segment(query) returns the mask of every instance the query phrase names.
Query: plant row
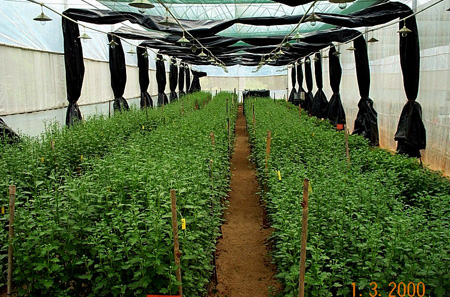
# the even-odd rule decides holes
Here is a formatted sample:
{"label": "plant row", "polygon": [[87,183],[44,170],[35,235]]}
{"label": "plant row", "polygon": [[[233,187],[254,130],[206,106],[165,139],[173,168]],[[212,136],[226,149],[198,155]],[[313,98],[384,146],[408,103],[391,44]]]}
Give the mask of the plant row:
{"label": "plant row", "polygon": [[[273,258],[278,268],[277,278],[285,285],[283,296],[298,296],[298,288],[302,208],[301,204],[303,178],[309,178],[311,185],[309,207],[308,236],[305,287],[307,296],[367,296],[376,292],[382,296],[401,296],[402,292],[389,295],[393,282],[416,283],[423,282],[426,288],[426,296],[447,296],[450,291],[450,244],[450,182],[445,178],[422,167],[414,160],[370,147],[365,139],[359,136],[349,136],[350,165],[347,161],[344,132],[336,132],[328,122],[309,117],[292,105],[278,104],[268,99],[246,100],[245,107],[248,127],[252,148],[252,158],[257,166],[257,172],[272,227],[276,229],[271,237],[274,243]],[[265,169],[266,139],[268,129],[272,135],[268,169]],[[255,125],[253,125],[253,108],[255,112]]]}
{"label": "plant row", "polygon": [[[225,98],[231,94],[220,94],[209,104],[192,113],[188,113],[176,121],[171,121],[149,133],[131,133],[125,142],[100,158],[84,158],[81,163],[83,170],[81,175],[66,176],[63,184],[50,173],[45,182],[47,186],[35,195],[23,194],[18,188],[17,195],[14,248],[14,283],[20,296],[142,296],[146,294],[175,294],[178,286],[175,276],[171,218],[170,189],[175,189],[177,197],[178,219],[185,218],[187,229],[180,232],[181,266],[185,296],[199,296],[204,293],[212,271],[212,255],[221,222],[222,204],[228,190],[229,172],[227,117],[234,123],[235,111],[225,113]],[[215,132],[215,146],[211,146],[210,131]]]}

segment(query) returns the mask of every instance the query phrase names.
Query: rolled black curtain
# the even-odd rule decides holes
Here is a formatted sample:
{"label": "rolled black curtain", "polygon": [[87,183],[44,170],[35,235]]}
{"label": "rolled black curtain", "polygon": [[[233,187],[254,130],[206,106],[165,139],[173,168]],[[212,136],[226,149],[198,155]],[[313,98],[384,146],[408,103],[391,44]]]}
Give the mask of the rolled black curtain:
{"label": "rolled black curtain", "polygon": [[109,63],[111,78],[111,86],[115,97],[113,107],[115,111],[130,110],[127,101],[123,97],[124,92],[127,78],[126,75],[126,68],[124,51],[120,39],[115,36],[108,34],[108,39],[111,43],[112,39],[116,44],[114,47],[110,46],[109,49]]}
{"label": "rolled black curtain", "polygon": [[207,75],[206,72],[192,71],[193,77],[193,79],[190,90],[190,93],[201,91],[201,88],[199,78]]}
{"label": "rolled black curtain", "polygon": [[311,115],[315,116],[319,118],[327,118],[327,113],[328,101],[323,91],[323,83],[322,72],[321,57],[320,53],[315,53],[315,72],[316,84],[318,89],[313,99],[313,102],[311,110]]}
{"label": "rolled black curtain", "polygon": [[368,139],[370,144],[373,146],[379,146],[379,137],[377,119],[377,113],[373,107],[373,101],[369,98],[370,80],[370,73],[366,42],[363,36],[361,36],[354,40],[354,48],[356,49],[354,52],[355,58],[357,79],[361,98],[358,104],[359,110],[354,123],[354,129],[353,134],[358,134],[363,136]]}
{"label": "rolled black curtain", "polygon": [[297,66],[297,81],[299,86],[298,89],[298,96],[296,101],[295,98],[293,103],[298,106],[299,105],[303,108],[304,108],[305,96],[306,93],[304,89],[303,88],[303,72],[301,64],[299,63]]}
{"label": "rolled black curtain", "polygon": [[329,102],[328,107],[327,117],[331,124],[335,126],[339,124],[346,124],[346,117],[344,109],[342,105],[341,99],[339,91],[342,74],[342,70],[338,55],[335,55],[336,51],[335,47],[331,46],[329,50],[329,71],[330,83],[333,94]]}
{"label": "rolled black curtain", "polygon": [[[400,36],[400,61],[403,75],[404,87],[408,101],[402,110],[394,140],[398,141],[397,152],[412,157],[421,157],[420,149],[426,149],[426,131],[422,119],[422,109],[419,103],[415,101],[418,95],[420,63],[419,46],[418,31],[415,16],[405,19],[405,24],[412,32],[404,36]],[[400,29],[403,25],[403,22],[400,22]]]}
{"label": "rolled black curtain", "polygon": [[191,79],[190,75],[191,71],[188,64],[184,65],[186,66],[185,70],[186,82],[186,93],[192,93],[191,88]]}
{"label": "rolled black curtain", "polygon": [[79,38],[80,34],[78,24],[70,21],[65,18],[62,18],[62,26],[64,41],[64,52],[66,75],[66,82],[67,98],[69,102],[66,114],[66,125],[70,126],[82,119],[81,111],[79,109],[77,102],[80,96],[82,87],[85,69],[83,60],[83,56],[81,42]]}
{"label": "rolled black curtain", "polygon": [[156,69],[156,76],[158,87],[158,106],[160,106],[168,103],[168,99],[165,93],[164,94],[166,83],[166,75],[165,66],[164,62],[163,57],[161,54],[157,54]]}
{"label": "rolled black curtain", "polygon": [[143,108],[149,107],[153,107],[152,99],[150,95],[147,91],[149,84],[149,76],[148,72],[149,64],[148,57],[146,48],[138,47],[136,48],[139,72],[139,81],[141,94],[140,95],[140,107]]}
{"label": "rolled black curtain", "polygon": [[171,60],[169,78],[170,89],[171,91],[170,96],[170,100],[171,102],[176,100],[178,99],[176,91],[177,86],[178,74],[178,68],[176,59],[173,57],[172,56]]}
{"label": "rolled black curtain", "polygon": [[305,70],[305,77],[307,89],[308,93],[307,91],[305,98],[304,106],[303,108],[308,111],[309,114],[311,114],[311,110],[313,102],[313,96],[312,92],[313,88],[312,76],[311,65],[311,61],[309,57],[307,57],[304,64]]}
{"label": "rolled black curtain", "polygon": [[291,71],[291,75],[292,89],[290,94],[288,100],[290,103],[294,103],[295,97],[298,97],[298,94],[295,88],[296,82],[296,69],[294,64],[293,67]]}
{"label": "rolled black curtain", "polygon": [[179,72],[179,77],[178,81],[179,87],[179,96],[185,95],[184,88],[185,77],[184,73],[185,73],[184,65],[185,65],[184,63],[180,63]]}

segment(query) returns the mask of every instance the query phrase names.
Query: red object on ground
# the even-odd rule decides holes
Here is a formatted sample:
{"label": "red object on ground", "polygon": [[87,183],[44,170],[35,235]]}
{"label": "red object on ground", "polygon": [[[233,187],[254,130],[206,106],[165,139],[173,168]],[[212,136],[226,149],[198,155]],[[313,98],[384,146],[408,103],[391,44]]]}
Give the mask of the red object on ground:
{"label": "red object on ground", "polygon": [[338,129],[336,130],[343,130],[344,129],[344,125],[342,124],[337,124],[336,128]]}

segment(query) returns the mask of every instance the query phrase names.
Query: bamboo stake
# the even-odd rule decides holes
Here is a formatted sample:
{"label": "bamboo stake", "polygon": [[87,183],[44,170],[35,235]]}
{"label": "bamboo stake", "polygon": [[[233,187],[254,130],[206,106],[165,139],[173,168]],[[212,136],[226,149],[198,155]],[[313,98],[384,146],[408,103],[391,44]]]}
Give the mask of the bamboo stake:
{"label": "bamboo stake", "polygon": [[182,286],[180,258],[181,254],[179,248],[178,227],[177,217],[176,196],[175,191],[176,190],[172,189],[170,190],[171,196],[171,200],[172,222],[173,233],[174,247],[174,251],[175,265],[177,266],[176,275],[177,281],[180,283],[178,287],[178,293],[181,297],[182,295]]}
{"label": "bamboo stake", "polygon": [[302,109],[299,103],[298,107],[299,117],[301,117],[301,113]]}
{"label": "bamboo stake", "polygon": [[345,138],[346,154],[347,158],[348,166],[350,166],[350,158],[349,149],[348,136],[349,132],[346,123],[344,126],[345,134]]}
{"label": "bamboo stake", "polygon": [[211,144],[213,147],[214,149],[215,143],[215,137],[214,132],[211,131],[210,134]]}
{"label": "bamboo stake", "polygon": [[10,185],[9,188],[10,199],[9,210],[9,236],[8,259],[7,282],[7,295],[11,297],[12,291],[12,284],[13,262],[13,247],[12,242],[14,235],[14,222],[15,204],[16,186],[14,185]]}
{"label": "bamboo stake", "polygon": [[253,113],[252,118],[253,126],[255,129],[255,109],[253,101],[252,103],[252,111]]}
{"label": "bamboo stake", "polygon": [[231,147],[230,138],[230,129],[231,131],[230,124],[230,119],[231,118],[227,117],[227,122],[228,138],[228,154],[230,154],[230,145]]}
{"label": "bamboo stake", "polygon": [[274,92],[273,95],[274,103],[276,103],[275,94]]}
{"label": "bamboo stake", "polygon": [[304,297],[304,285],[306,261],[306,255],[307,233],[308,207],[309,185],[309,180],[304,178],[303,183],[303,196],[302,209],[303,207],[302,216],[302,223],[301,246],[300,268],[299,281],[299,297]]}
{"label": "bamboo stake", "polygon": [[271,145],[271,132],[269,129],[267,132],[266,153],[265,164],[265,166],[266,170],[268,167],[268,160],[270,155]]}

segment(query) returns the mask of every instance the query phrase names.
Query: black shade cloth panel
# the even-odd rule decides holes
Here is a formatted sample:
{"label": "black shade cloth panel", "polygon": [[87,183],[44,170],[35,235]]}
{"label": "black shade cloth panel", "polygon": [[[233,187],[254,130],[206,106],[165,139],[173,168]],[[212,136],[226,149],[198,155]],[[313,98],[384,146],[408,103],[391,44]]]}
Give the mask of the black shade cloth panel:
{"label": "black shade cloth panel", "polygon": [[137,47],[136,52],[137,52],[137,56],[139,72],[140,97],[140,107],[143,108],[153,107],[153,103],[152,99],[150,95],[147,91],[149,84],[149,73],[148,75],[149,64],[148,55],[143,55],[148,52],[146,49],[141,47]]}
{"label": "black shade cloth panel", "polygon": [[126,73],[126,68],[124,51],[122,46],[121,41],[118,37],[108,34],[108,41],[115,41],[116,45],[113,47],[109,45],[109,64],[111,79],[111,86],[113,90],[114,98],[114,102],[113,107],[115,111],[130,110],[127,101],[123,97],[124,92],[127,78]]}
{"label": "black shade cloth panel", "polygon": [[69,103],[66,114],[66,125],[71,126],[77,121],[81,121],[82,117],[81,112],[78,107],[77,102],[80,96],[83,82],[85,69],[84,65],[82,48],[80,38],[78,38],[80,35],[78,24],[72,22],[62,17],[62,26],[64,41],[64,55],[66,75],[66,81],[67,99]]}
{"label": "black shade cloth panel", "polygon": [[329,102],[328,106],[327,117],[332,125],[336,126],[339,124],[346,124],[346,117],[344,109],[342,105],[341,97],[339,92],[341,79],[342,75],[342,68],[340,63],[339,56],[335,54],[337,49],[333,46],[329,50],[329,72],[330,84],[333,94]]}
{"label": "black shade cloth panel", "polygon": [[166,85],[166,74],[164,60],[162,55],[161,54],[157,54],[156,69],[156,77],[158,88],[158,106],[160,106],[168,103],[168,99],[166,94],[164,93]]}
{"label": "black shade cloth panel", "polygon": [[174,101],[178,99],[176,91],[178,78],[178,68],[176,59],[173,56],[170,61],[170,69],[169,78],[170,92],[170,102]]}
{"label": "black shade cloth panel", "polygon": [[323,91],[323,81],[322,72],[321,57],[320,53],[315,53],[315,71],[316,85],[318,89],[313,99],[311,110],[311,115],[315,116],[322,119],[327,117],[328,101]]}
{"label": "black shade cloth panel", "polygon": [[307,92],[305,96],[304,106],[301,107],[307,111],[308,111],[308,114],[311,114],[311,112],[313,101],[313,93],[312,95],[313,87],[312,74],[310,57],[306,57],[304,62],[305,74],[305,79],[307,88]]}
{"label": "black shade cloth panel", "polygon": [[179,89],[179,95],[180,97],[184,95],[185,95],[184,89],[185,75],[185,65],[184,63],[180,63],[179,72],[179,77],[178,81]]}
{"label": "black shade cloth panel", "polygon": [[297,68],[297,81],[299,86],[298,91],[298,93],[299,95],[297,100],[294,99],[294,100],[293,104],[299,106],[304,106],[306,92],[305,91],[303,88],[303,72],[301,63],[300,63],[296,66]]}
{"label": "black shade cloth panel", "polygon": [[191,71],[189,65],[186,64],[185,69],[186,85],[186,92],[188,93],[192,93],[191,78]]}
{"label": "black shade cloth panel", "polygon": [[5,142],[10,144],[17,143],[20,139],[19,135],[12,130],[14,129],[10,128],[0,117],[0,140],[3,144]]}
{"label": "black shade cloth panel", "polygon": [[295,86],[297,81],[295,64],[292,68],[291,71],[291,75],[292,89],[289,96],[288,100],[290,103],[294,103],[294,101],[298,101],[299,96],[297,91],[296,90]]}
{"label": "black shade cloth panel", "polygon": [[395,140],[398,141],[397,152],[400,154],[405,154],[410,157],[414,157],[418,158],[421,157],[420,149],[426,149],[426,131],[422,119],[422,109],[419,103],[413,100],[408,100],[402,111],[399,121],[398,127],[395,136]]}
{"label": "black shade cloth panel", "polygon": [[358,85],[361,98],[358,104],[359,109],[354,124],[354,129],[353,134],[358,134],[366,137],[369,141],[370,145],[375,146],[379,146],[379,137],[377,117],[377,113],[373,107],[373,101],[369,98],[370,80],[370,73],[366,41],[362,35],[353,41],[355,50],[354,52]]}
{"label": "black shade cloth panel", "polygon": [[[353,28],[378,25],[388,22],[396,18],[404,16],[403,14],[409,10],[409,7],[405,4],[397,2],[385,2],[345,15],[338,14],[320,13],[315,13],[322,18],[322,22],[336,26]],[[138,24],[148,29],[166,32],[178,35],[182,35],[182,29],[179,27],[168,27],[159,25],[159,22],[163,20],[164,16],[153,16],[131,12],[90,9],[79,9],[71,8],[65,11],[66,15],[73,19],[90,23],[101,24],[114,24],[128,20],[132,23]],[[178,19],[182,25],[190,34],[196,37],[203,37],[212,36],[236,24],[242,24],[260,26],[266,26],[296,24],[303,18],[303,15],[287,15],[276,17],[256,17],[238,18],[230,20],[200,20]]]}
{"label": "black shade cloth panel", "polygon": [[192,83],[190,87],[190,93],[201,91],[201,87],[199,78],[206,76],[207,76],[207,73],[205,72],[196,71],[192,70],[193,78]]}
{"label": "black shade cloth panel", "polygon": [[[404,36],[400,36],[400,60],[403,77],[405,91],[408,101],[402,110],[394,140],[398,141],[397,152],[401,154],[405,154],[411,157],[421,157],[420,150],[426,148],[426,131],[422,119],[422,109],[419,103],[415,101],[418,93],[420,64],[418,31],[415,16],[405,20],[405,24],[412,32]],[[402,22],[399,25],[400,29],[403,25]]]}

